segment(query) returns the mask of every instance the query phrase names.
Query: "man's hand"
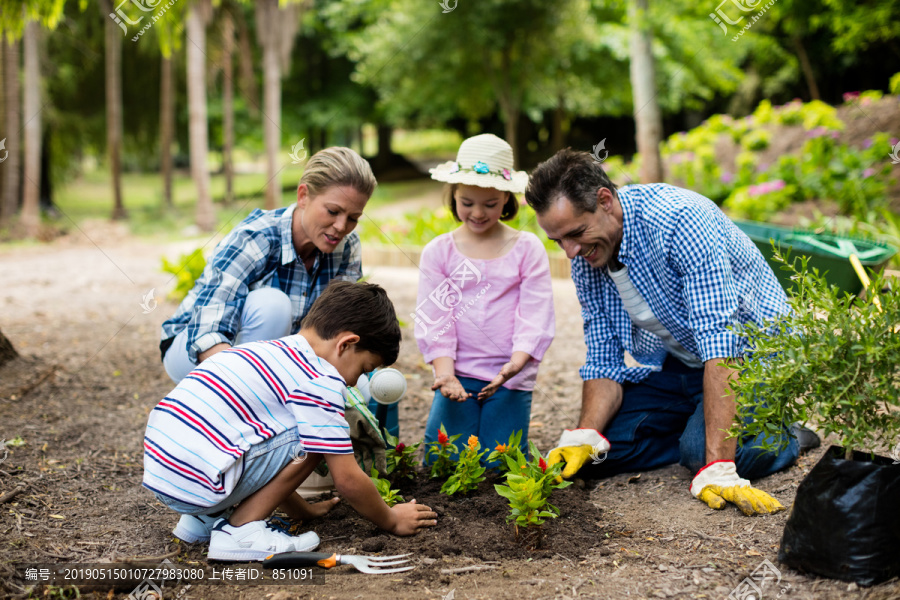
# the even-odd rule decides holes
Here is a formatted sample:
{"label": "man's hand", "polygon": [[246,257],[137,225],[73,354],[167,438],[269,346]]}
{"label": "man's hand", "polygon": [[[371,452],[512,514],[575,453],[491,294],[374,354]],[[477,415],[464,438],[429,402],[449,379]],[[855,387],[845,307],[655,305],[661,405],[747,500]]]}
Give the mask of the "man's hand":
{"label": "man's hand", "polygon": [[394,524],[390,532],[399,536],[408,536],[416,533],[423,528],[435,526],[437,514],[431,510],[428,506],[416,504],[415,499],[407,503],[398,504],[391,508],[394,519]]}
{"label": "man's hand", "polygon": [[548,454],[548,462],[551,466],[559,462],[565,462],[566,466],[562,473],[562,478],[572,478],[590,458],[596,461],[602,461],[611,447],[607,439],[594,429],[576,429],[574,430],[565,430],[561,436],[557,446]]}
{"label": "man's hand", "polygon": [[732,461],[714,461],[700,470],[693,480],[691,487],[691,494],[714,509],[724,508],[726,501],[735,504],[745,515],[764,514],[771,514],[784,510],[784,506],[768,494],[750,486],[750,481],[739,477],[736,471],[736,464]]}
{"label": "man's hand", "polygon": [[437,375],[431,389],[434,390],[440,389],[442,395],[451,400],[461,402],[467,400],[471,395],[464,388],[455,375]]}

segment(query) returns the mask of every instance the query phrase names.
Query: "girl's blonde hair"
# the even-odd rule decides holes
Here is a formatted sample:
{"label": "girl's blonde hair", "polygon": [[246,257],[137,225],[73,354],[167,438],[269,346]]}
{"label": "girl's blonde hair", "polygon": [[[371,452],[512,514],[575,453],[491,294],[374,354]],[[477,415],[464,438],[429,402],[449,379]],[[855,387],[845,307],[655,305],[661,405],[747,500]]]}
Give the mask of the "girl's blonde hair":
{"label": "girl's blonde hair", "polygon": [[307,185],[310,197],[314,197],[331,187],[338,186],[348,186],[367,197],[371,196],[377,184],[369,163],[353,150],[346,147],[329,147],[314,154],[307,164],[299,183]]}

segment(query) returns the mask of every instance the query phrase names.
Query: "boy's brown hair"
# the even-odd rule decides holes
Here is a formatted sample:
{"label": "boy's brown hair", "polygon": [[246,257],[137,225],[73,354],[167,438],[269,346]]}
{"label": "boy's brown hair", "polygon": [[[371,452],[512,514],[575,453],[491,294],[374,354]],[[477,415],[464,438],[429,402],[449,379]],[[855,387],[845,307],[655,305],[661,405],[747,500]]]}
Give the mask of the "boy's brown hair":
{"label": "boy's brown hair", "polygon": [[389,366],[397,360],[402,335],[394,307],[385,290],[376,284],[333,280],[313,304],[309,312],[304,318],[301,325],[304,328],[312,328],[320,338],[327,340],[335,338],[340,332],[350,331],[361,338],[355,347],[360,351],[368,351],[378,355],[383,361],[382,366]]}

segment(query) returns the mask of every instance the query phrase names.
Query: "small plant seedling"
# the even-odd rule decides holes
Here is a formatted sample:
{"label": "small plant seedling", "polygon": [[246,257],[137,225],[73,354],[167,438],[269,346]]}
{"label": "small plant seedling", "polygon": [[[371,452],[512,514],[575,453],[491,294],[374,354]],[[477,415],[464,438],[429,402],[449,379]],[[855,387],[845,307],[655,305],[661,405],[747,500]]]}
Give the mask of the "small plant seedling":
{"label": "small plant seedling", "polygon": [[509,470],[508,462],[504,458],[508,456],[515,459],[515,452],[519,449],[522,433],[521,429],[511,434],[509,439],[506,444],[499,443],[492,452],[488,455],[487,459],[488,463],[499,462],[498,467],[501,472],[505,472]]}
{"label": "small plant seedling", "polygon": [[467,445],[461,453],[454,472],[441,487],[441,493],[452,495],[456,493],[465,493],[476,490],[479,483],[485,480],[484,474],[485,468],[481,466],[481,458],[487,452],[479,452],[481,447],[478,438],[472,434],[467,441]]}
{"label": "small plant seedling", "polygon": [[391,489],[391,484],[389,480],[380,478],[377,470],[373,467],[370,477],[375,485],[380,495],[386,504],[391,507],[399,503],[405,502],[405,499],[399,494],[399,490]]}
{"label": "small plant seedling", "polygon": [[404,478],[415,479],[416,454],[422,442],[421,441],[411,446],[406,446],[396,437],[385,431],[387,443],[392,447],[386,452],[387,474],[393,474],[394,480]]}
{"label": "small plant seedling", "polygon": [[448,436],[444,427],[441,423],[437,441],[431,442],[428,446],[425,456],[426,462],[433,456],[435,460],[431,466],[430,478],[436,478],[447,477],[452,474],[455,469],[455,463],[453,456],[459,453],[459,450],[454,443],[461,435]]}

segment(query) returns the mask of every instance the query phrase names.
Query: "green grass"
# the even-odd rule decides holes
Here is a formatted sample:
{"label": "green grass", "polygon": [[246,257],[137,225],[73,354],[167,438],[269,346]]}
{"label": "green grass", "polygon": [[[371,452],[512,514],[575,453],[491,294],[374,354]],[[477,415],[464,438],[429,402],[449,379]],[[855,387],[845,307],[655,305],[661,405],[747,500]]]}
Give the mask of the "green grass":
{"label": "green grass", "polygon": [[[182,231],[194,223],[196,193],[193,181],[186,173],[178,173],[173,178],[173,207],[163,207],[162,180],[158,173],[125,173],[122,178],[123,200],[128,216],[127,221],[132,232],[137,235],[170,238],[184,237]],[[69,219],[78,224],[87,219],[109,219],[113,204],[110,178],[104,170],[94,170],[56,189],[54,202],[64,215],[58,222],[63,227],[71,226]],[[263,173],[235,175],[234,187],[236,200],[226,207],[222,203],[225,186],[224,175],[211,175],[211,188],[218,227],[227,232],[254,209],[263,207],[266,178]],[[418,181],[380,184],[367,205],[368,210],[397,201],[421,195],[429,190],[430,179]],[[291,190],[283,193],[279,206],[287,206],[296,200],[295,192]],[[300,172],[282,175],[282,184],[286,185],[293,180],[299,181]]]}

